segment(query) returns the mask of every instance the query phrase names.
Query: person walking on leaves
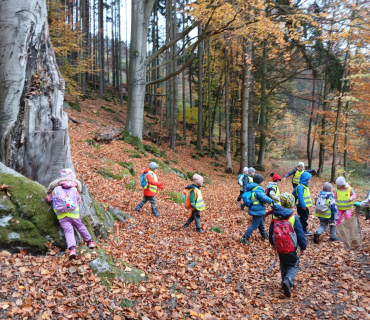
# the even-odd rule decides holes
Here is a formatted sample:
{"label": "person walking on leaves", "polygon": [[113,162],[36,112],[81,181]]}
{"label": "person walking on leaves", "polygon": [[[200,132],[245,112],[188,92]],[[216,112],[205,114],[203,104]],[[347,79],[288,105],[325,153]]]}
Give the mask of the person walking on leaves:
{"label": "person walking on leaves", "polygon": [[253,183],[248,184],[247,188],[247,192],[243,194],[243,200],[245,205],[249,207],[249,213],[252,217],[252,222],[246,231],[244,235],[239,241],[243,244],[249,244],[249,239],[254,230],[258,228],[260,232],[262,237],[262,241],[265,241],[267,238],[267,234],[264,227],[264,222],[263,218],[266,214],[266,208],[267,204],[271,204],[273,200],[269,197],[267,197],[263,188],[261,185],[264,180],[263,176],[259,174],[255,174],[253,178]]}
{"label": "person walking on leaves", "polygon": [[336,222],[337,227],[341,223],[343,216],[345,220],[349,219],[352,215],[352,210],[354,205],[354,201],[357,197],[356,193],[350,185],[346,181],[344,177],[341,176],[336,179],[336,183],[337,187],[334,192],[334,196],[337,204],[339,218]]}
{"label": "person walking on leaves", "polygon": [[191,214],[189,218],[183,227],[185,228],[185,229],[189,227],[191,223],[195,220],[196,229],[195,231],[200,233],[204,233],[201,227],[200,218],[200,212],[204,210],[205,206],[201,190],[199,189],[202,187],[203,183],[203,177],[198,174],[195,174],[192,178],[194,183],[187,186],[185,189],[190,190],[189,195],[191,207]]}
{"label": "person walking on leaves", "polygon": [[319,194],[315,201],[315,216],[319,218],[320,223],[320,227],[318,229],[314,234],[314,243],[319,244],[319,239],[322,233],[326,230],[329,225],[330,227],[330,241],[336,241],[340,240],[336,236],[336,227],[335,220],[339,219],[337,207],[334,196],[332,192],[332,186],[329,182],[325,182],[323,186],[323,190]]}
{"label": "person walking on leaves", "polygon": [[244,186],[244,180],[247,179],[248,181],[248,169],[246,166],[243,170],[243,174],[239,174],[238,179],[238,183],[240,190],[240,192],[236,202],[239,205],[242,198],[242,194],[244,193],[243,184]]}
{"label": "person walking on leaves", "polygon": [[156,217],[160,217],[160,214],[158,214],[156,206],[156,199],[155,197],[157,193],[158,188],[162,190],[164,189],[164,183],[159,181],[156,173],[159,167],[157,163],[151,162],[149,165],[149,169],[146,169],[140,178],[140,183],[144,189],[144,196],[142,201],[138,205],[135,209],[135,211],[140,212],[141,208],[149,201],[151,205],[152,209],[152,214]]}
{"label": "person walking on leaves", "polygon": [[312,236],[312,233],[308,232],[307,228],[308,224],[307,222],[309,215],[309,209],[312,205],[312,201],[310,193],[308,181],[312,178],[311,174],[307,172],[303,172],[300,178],[299,185],[293,190],[293,194],[296,198],[297,212],[300,218],[300,221],[302,225],[305,236]]}
{"label": "person walking on leaves", "polygon": [[[274,246],[276,253],[279,257],[282,282],[281,281],[282,288],[286,297],[291,297],[291,289],[294,285],[294,278],[299,270],[298,266],[300,258],[304,253],[307,245],[303,229],[299,218],[295,215],[293,210],[289,207],[286,208],[279,205],[273,205],[273,215],[269,230],[269,243]],[[300,248],[301,253],[298,257],[297,248]],[[272,269],[276,261],[276,256],[274,263],[269,271]],[[289,204],[287,201],[284,205]]]}
{"label": "person walking on leaves", "polygon": [[305,167],[303,162],[299,162],[297,166],[291,171],[285,175],[284,176],[283,181],[285,182],[287,177],[293,175],[292,184],[293,185],[293,189],[297,187],[299,183],[301,175],[305,172],[312,174],[316,173],[318,171],[319,167],[313,170],[305,170]]}

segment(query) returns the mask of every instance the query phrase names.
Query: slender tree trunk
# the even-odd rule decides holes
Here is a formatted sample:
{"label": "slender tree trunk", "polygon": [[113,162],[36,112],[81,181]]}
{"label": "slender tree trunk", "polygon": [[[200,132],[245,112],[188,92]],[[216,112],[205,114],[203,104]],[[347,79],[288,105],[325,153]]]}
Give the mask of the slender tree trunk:
{"label": "slender tree trunk", "polygon": [[[173,96],[172,79],[166,80],[166,127],[171,130],[172,113],[173,101],[172,103]],[[170,42],[172,38],[172,0],[166,0],[166,43]],[[166,60],[169,61],[172,55],[172,48],[168,48],[166,52]],[[166,74],[168,75],[172,73],[172,63],[168,63],[166,67]]]}
{"label": "slender tree trunk", "polygon": [[189,90],[189,98],[190,108],[191,110],[193,106],[192,103],[192,74],[191,69],[192,71],[191,67],[192,69],[192,64],[191,62],[188,68],[188,74]]}
{"label": "slender tree trunk", "polygon": [[122,47],[121,28],[121,0],[118,0],[117,4],[118,8],[118,70],[119,78],[118,76],[119,82],[118,80],[119,92],[120,104],[122,107],[123,103],[123,97],[122,78]]}
{"label": "slender tree trunk", "polygon": [[311,143],[311,139],[312,125],[314,112],[315,104],[315,79],[313,79],[312,84],[312,103],[311,112],[309,120],[309,124],[307,136],[307,152],[308,166],[311,170],[312,164],[312,160],[310,151]]}
{"label": "slender tree trunk", "polygon": [[[255,155],[254,140],[253,119],[253,79],[254,73],[253,75],[253,70],[251,70],[250,83],[250,96],[248,108],[248,167],[252,167],[255,163]],[[254,65],[252,64],[253,54],[253,45],[252,43],[251,61],[251,65]]]}
{"label": "slender tree trunk", "polygon": [[[199,45],[198,50],[198,100],[198,116],[197,137],[197,149],[200,150],[202,149],[202,136],[203,114],[203,58],[203,44],[202,41]],[[201,36],[202,32],[202,28],[200,25],[198,28],[198,36]]]}
{"label": "slender tree trunk", "polygon": [[[170,144],[170,148],[174,151],[176,146],[177,130],[177,99],[178,89],[177,76],[175,76],[171,79],[172,81],[173,92],[172,119],[171,135]],[[172,35],[171,33],[171,38],[174,39],[176,34],[177,19],[176,15],[177,13],[176,6],[177,0],[173,0],[173,13],[171,16],[171,29]],[[177,45],[175,44],[172,48],[172,52],[171,59],[173,60],[172,65],[172,70],[175,71],[176,69],[176,63],[174,59],[176,55],[176,49]]]}
{"label": "slender tree trunk", "polygon": [[325,114],[327,105],[328,93],[328,80],[327,75],[325,72],[324,89],[323,100],[322,109],[321,130],[320,134],[319,155],[319,165],[318,176],[321,177],[323,173],[325,158],[325,144],[326,124],[326,118]]}
{"label": "slender tree trunk", "polygon": [[[219,104],[220,99],[222,95],[222,83],[219,86],[217,93],[217,96],[212,117],[211,133],[212,135],[213,136],[215,124],[217,111],[217,108]],[[222,79],[222,74],[221,77]],[[222,80],[220,81],[222,82]]]}
{"label": "slender tree trunk", "polygon": [[233,171],[231,157],[230,136],[229,114],[229,78],[228,53],[226,48],[225,51],[225,115],[226,137],[225,143],[226,151],[226,158],[225,173],[231,174]]}
{"label": "slender tree trunk", "polygon": [[[222,130],[221,132],[222,126],[222,119],[221,104],[219,104],[219,117],[218,121],[219,129],[219,143],[221,143],[221,138]],[[226,74],[225,77],[226,79]],[[225,93],[226,95],[226,92]]]}
{"label": "slender tree trunk", "polygon": [[212,149],[212,132],[211,127],[212,123],[211,114],[211,57],[210,42],[210,38],[208,38],[208,49],[207,47],[208,55],[208,122],[209,142],[209,146],[210,152]]}
{"label": "slender tree trunk", "polygon": [[349,50],[347,50],[344,63],[344,69],[341,81],[341,90],[340,90],[338,102],[337,107],[337,113],[334,132],[333,151],[333,155],[331,173],[331,177],[330,182],[335,182],[336,177],[336,173],[337,151],[337,143],[339,131],[339,125],[342,106],[342,98],[344,91],[344,79],[346,75],[347,63],[349,54]]}
{"label": "slender tree trunk", "polygon": [[104,46],[104,5],[103,0],[98,0],[98,20],[99,28],[98,26],[99,42],[99,93],[99,97],[103,96],[105,92],[105,66],[104,57],[105,53]]}
{"label": "slender tree trunk", "polygon": [[348,133],[349,135],[348,130],[349,112],[349,101],[347,101],[346,104],[345,108],[346,112],[346,116],[345,131],[345,138],[344,155],[344,168],[346,175],[348,172]]}
{"label": "slender tree trunk", "polygon": [[249,104],[250,106],[251,69],[252,41],[247,42],[244,38],[243,40],[243,59],[242,82],[241,107],[241,154],[240,167],[239,172],[242,173],[244,167],[248,167],[249,157],[248,150],[248,138],[249,130],[248,126],[249,122]]}
{"label": "slender tree trunk", "polygon": [[263,56],[262,67],[261,90],[261,105],[260,134],[260,144],[258,160],[258,164],[263,166],[265,156],[266,140],[266,119],[267,121],[266,113],[267,97],[266,93],[267,79],[266,80],[267,72],[267,39],[264,39],[263,44]]}

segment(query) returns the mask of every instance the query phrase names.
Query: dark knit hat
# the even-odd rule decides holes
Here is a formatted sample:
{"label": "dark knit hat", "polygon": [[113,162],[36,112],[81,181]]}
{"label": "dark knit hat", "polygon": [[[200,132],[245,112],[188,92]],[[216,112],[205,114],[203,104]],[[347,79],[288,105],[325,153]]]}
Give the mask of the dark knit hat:
{"label": "dark knit hat", "polygon": [[323,191],[328,192],[332,192],[332,186],[329,182],[325,182],[323,186]]}
{"label": "dark knit hat", "polygon": [[253,177],[253,182],[258,183],[256,184],[260,184],[264,181],[264,177],[260,174],[256,173]]}

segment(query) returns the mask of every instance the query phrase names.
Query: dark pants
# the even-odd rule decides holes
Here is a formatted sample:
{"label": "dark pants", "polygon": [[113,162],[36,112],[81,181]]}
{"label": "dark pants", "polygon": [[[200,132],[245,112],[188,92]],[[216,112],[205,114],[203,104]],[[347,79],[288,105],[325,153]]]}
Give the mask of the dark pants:
{"label": "dark pants", "polygon": [[298,268],[299,262],[299,258],[296,251],[295,253],[285,254],[279,254],[280,264],[280,268],[281,272],[282,282],[287,279],[292,287],[294,285],[293,281],[295,277],[297,272],[299,271],[299,266]]}
{"label": "dark pants", "polygon": [[240,202],[242,198],[243,193],[245,193],[241,190],[240,189],[240,193],[237,199],[238,202]]}
{"label": "dark pants", "polygon": [[308,223],[307,222],[309,215],[309,208],[306,208],[306,210],[303,210],[301,207],[297,206],[297,212],[301,223],[303,228],[303,231],[306,232],[307,230]]}
{"label": "dark pants", "polygon": [[189,226],[195,219],[196,229],[199,230],[201,229],[200,218],[200,211],[199,211],[196,209],[192,209],[192,213],[191,215],[185,224],[187,226]]}
{"label": "dark pants", "polygon": [[366,220],[370,220],[370,208],[366,208],[366,216],[365,214]]}
{"label": "dark pants", "polygon": [[293,191],[298,185],[298,184],[292,183],[293,187]]}
{"label": "dark pants", "polygon": [[139,203],[138,207],[141,208],[149,201],[151,205],[152,209],[152,211],[154,210],[155,212],[156,208],[156,200],[155,196],[144,196],[142,201]]}
{"label": "dark pants", "polygon": [[244,235],[244,238],[249,238],[253,231],[257,229],[258,228],[260,232],[263,237],[267,237],[267,234],[264,227],[264,219],[263,221],[264,216],[252,216],[252,222],[251,224],[246,231]]}

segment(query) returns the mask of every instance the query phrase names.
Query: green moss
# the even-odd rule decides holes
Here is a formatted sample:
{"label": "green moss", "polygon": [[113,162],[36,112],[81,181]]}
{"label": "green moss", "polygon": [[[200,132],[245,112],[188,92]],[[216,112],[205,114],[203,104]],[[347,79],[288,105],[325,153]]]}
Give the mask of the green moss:
{"label": "green moss", "polygon": [[222,164],[215,162],[211,162],[211,164],[215,167],[221,167],[222,165]]}
{"label": "green moss", "polygon": [[197,145],[197,141],[196,140],[192,140],[191,139],[190,144]]}
{"label": "green moss", "polygon": [[174,201],[176,203],[180,204],[184,202],[183,197],[183,195],[182,194],[178,192],[172,191],[170,194],[170,200]]}
{"label": "green moss", "polygon": [[144,145],[144,149],[150,153],[157,157],[165,157],[166,155],[165,151],[163,152],[155,146],[153,145]]}
{"label": "green moss", "polygon": [[255,169],[259,171],[263,171],[264,172],[265,171],[265,167],[263,165],[257,164],[253,166]]}
{"label": "green moss", "polygon": [[136,176],[137,173],[135,168],[134,163],[130,162],[128,163],[120,161],[121,162],[116,162],[120,165],[125,168],[129,170],[132,176]]}
{"label": "green moss", "polygon": [[188,179],[192,180],[193,175],[194,177],[195,172],[187,172],[187,175]]}
{"label": "green moss", "polygon": [[142,157],[139,152],[132,150],[130,150],[129,153],[130,153],[129,156],[131,158],[142,158]]}
{"label": "green moss", "polygon": [[197,155],[201,157],[205,157],[205,153],[203,151],[199,151],[198,153],[197,151]]}
{"label": "green moss", "polygon": [[167,159],[162,162],[167,163],[165,164],[170,165],[170,161]]}
{"label": "green moss", "polygon": [[184,180],[186,181],[187,179],[187,174],[184,172],[180,170],[175,168],[171,168],[171,171],[180,177]]}
{"label": "green moss", "polygon": [[96,140],[91,139],[87,139],[83,142],[87,143],[97,149],[100,149],[101,147],[102,146],[95,141]]}
{"label": "green moss", "polygon": [[101,174],[104,178],[105,179],[109,180],[111,179],[120,180],[129,175],[130,175],[130,173],[128,169],[123,169],[120,173],[116,174],[113,174],[111,171],[110,167],[106,167],[101,170],[98,170],[97,173]]}
{"label": "green moss", "polygon": [[90,218],[87,216],[85,216],[81,218],[82,221],[86,227],[92,237],[93,240],[96,241],[95,233],[94,233],[91,222]]}
{"label": "green moss", "polygon": [[108,112],[114,113],[118,113],[118,112],[108,107],[101,106],[102,109]]}
{"label": "green moss", "polygon": [[97,217],[100,222],[104,224],[105,218],[104,212],[103,211],[100,205],[92,198],[95,211]]}
{"label": "green moss", "polygon": [[137,181],[135,180],[137,179],[132,179],[127,183],[125,184],[127,189],[133,190],[134,189],[135,189]]}
{"label": "green moss", "polygon": [[223,233],[222,229],[221,228],[217,226],[212,226],[214,227],[210,228],[210,231],[213,231],[217,233]]}
{"label": "green moss", "polygon": [[149,160],[152,162],[154,162],[158,164],[161,169],[162,169],[164,173],[168,174],[170,171],[170,167],[166,164],[160,160],[158,159],[153,158]]}
{"label": "green moss", "polygon": [[192,154],[191,157],[197,160],[199,160],[199,156],[196,154]]}
{"label": "green moss", "polygon": [[76,110],[80,112],[81,112],[81,108],[78,102],[69,102],[69,105]]}
{"label": "green moss", "polygon": [[139,152],[146,155],[146,153],[144,147],[141,142],[139,138],[134,136],[131,136],[125,129],[123,137],[121,139],[125,140],[123,141],[130,144],[136,148]]}

